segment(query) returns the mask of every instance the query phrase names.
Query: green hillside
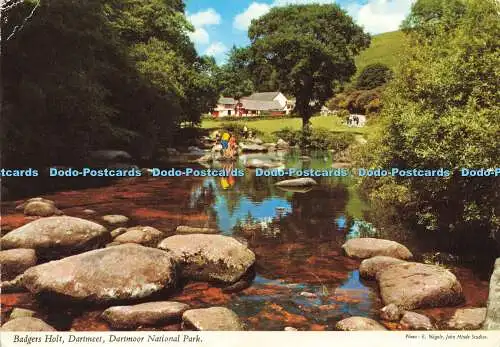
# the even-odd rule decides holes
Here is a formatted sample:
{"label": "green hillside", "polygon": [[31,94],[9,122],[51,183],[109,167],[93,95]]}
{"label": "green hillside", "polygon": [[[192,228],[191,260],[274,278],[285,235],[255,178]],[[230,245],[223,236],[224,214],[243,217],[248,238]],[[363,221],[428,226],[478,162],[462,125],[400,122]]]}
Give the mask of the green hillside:
{"label": "green hillside", "polygon": [[366,66],[375,63],[382,63],[392,68],[393,68],[397,65],[399,53],[403,53],[405,36],[403,32],[399,31],[385,33],[373,36],[370,47],[361,53],[356,60],[356,66],[359,73]]}

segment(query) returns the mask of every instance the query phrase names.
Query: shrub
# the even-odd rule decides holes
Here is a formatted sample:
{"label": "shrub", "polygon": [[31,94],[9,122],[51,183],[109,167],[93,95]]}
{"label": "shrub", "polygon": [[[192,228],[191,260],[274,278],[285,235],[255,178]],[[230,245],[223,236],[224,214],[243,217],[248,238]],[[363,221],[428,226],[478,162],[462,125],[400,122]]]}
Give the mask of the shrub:
{"label": "shrub", "polygon": [[334,150],[336,153],[346,149],[354,139],[354,135],[349,133],[335,133],[323,128],[309,130],[305,133],[300,130],[294,130],[290,128],[285,128],[272,134],[286,141],[293,146],[298,145],[305,149]]}
{"label": "shrub", "polygon": [[357,79],[356,84],[356,89],[366,90],[373,89],[382,86],[388,82],[392,78],[393,74],[391,69],[387,66],[383,64],[379,63],[375,63],[367,66],[362,71]]}

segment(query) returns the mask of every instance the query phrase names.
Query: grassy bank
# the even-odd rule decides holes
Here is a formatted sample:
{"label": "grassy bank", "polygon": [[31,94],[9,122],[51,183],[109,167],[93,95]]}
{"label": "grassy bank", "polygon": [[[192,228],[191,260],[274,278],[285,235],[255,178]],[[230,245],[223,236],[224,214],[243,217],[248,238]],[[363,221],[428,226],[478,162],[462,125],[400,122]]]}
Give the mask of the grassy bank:
{"label": "grassy bank", "polygon": [[370,47],[364,51],[356,58],[356,65],[358,72],[368,65],[376,63],[382,63],[393,69],[398,63],[400,55],[404,50],[404,45],[405,37],[403,31],[397,31],[393,32],[385,33],[373,36]]}

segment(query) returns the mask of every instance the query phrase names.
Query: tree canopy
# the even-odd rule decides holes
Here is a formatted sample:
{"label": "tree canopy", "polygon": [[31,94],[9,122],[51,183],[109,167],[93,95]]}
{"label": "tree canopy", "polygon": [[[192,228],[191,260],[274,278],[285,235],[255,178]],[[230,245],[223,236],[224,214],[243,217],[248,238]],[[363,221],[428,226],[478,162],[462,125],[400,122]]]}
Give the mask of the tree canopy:
{"label": "tree canopy", "polygon": [[259,67],[268,74],[272,73],[278,87],[284,92],[296,96],[296,110],[302,117],[304,126],[308,125],[309,120],[313,113],[331,97],[340,84],[349,80],[356,71],[354,57],[370,44],[370,37],[337,5],[293,5],[284,7],[274,7],[270,12],[256,20],[252,21],[248,34],[251,41],[251,51],[254,71]]}
{"label": "tree canopy", "polygon": [[364,90],[367,89],[372,89],[383,85],[391,79],[393,74],[391,69],[385,65],[381,63],[376,63],[367,66],[362,70],[358,77],[356,81],[356,88]]}

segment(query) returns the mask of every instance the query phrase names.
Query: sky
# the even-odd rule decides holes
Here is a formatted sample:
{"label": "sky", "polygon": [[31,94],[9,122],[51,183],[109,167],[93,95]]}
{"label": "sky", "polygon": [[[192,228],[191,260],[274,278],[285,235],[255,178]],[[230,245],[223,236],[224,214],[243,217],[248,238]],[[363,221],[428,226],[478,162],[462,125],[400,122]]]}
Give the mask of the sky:
{"label": "sky", "polygon": [[257,18],[267,13],[272,7],[290,4],[327,3],[337,3],[347,11],[350,16],[370,34],[376,34],[398,30],[399,26],[410,10],[413,0],[186,0],[186,15],[195,28],[195,32],[189,35],[200,55],[209,55],[214,56],[219,64],[224,62],[230,48],[234,45],[239,47],[248,45],[247,30],[252,19]]}

